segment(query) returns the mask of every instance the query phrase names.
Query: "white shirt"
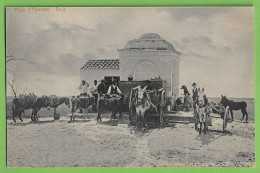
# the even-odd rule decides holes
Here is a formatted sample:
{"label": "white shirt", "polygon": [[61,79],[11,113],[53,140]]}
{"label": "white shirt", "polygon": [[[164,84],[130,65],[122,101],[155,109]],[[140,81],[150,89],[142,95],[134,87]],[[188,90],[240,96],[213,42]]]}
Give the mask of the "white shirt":
{"label": "white shirt", "polygon": [[97,89],[98,85],[92,85],[90,89],[90,92],[93,94],[98,94],[98,93]]}
{"label": "white shirt", "polygon": [[79,89],[81,94],[88,93],[89,95],[90,91],[89,93],[89,88],[86,84],[84,85],[81,84],[78,89]]}

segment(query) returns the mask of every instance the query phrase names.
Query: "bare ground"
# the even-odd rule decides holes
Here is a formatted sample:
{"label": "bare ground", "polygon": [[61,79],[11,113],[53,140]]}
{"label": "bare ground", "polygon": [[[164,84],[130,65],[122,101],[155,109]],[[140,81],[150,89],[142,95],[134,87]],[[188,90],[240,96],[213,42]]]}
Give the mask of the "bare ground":
{"label": "bare ground", "polygon": [[228,124],[226,133],[222,131],[222,119],[215,114],[213,120],[213,126],[209,128],[209,133],[200,135],[194,129],[193,116],[191,112],[186,113],[182,112],[181,113],[168,115],[165,119],[165,123],[161,126],[156,122],[157,117],[148,119],[148,127],[145,129],[138,129],[134,126],[130,125],[126,115],[116,123],[107,118],[103,118],[103,122],[97,123],[95,119],[96,115],[92,113],[93,116],[90,119],[78,117],[75,122],[70,122],[68,116],[63,116],[59,121],[54,121],[49,117],[41,118],[39,123],[34,123],[27,119],[23,122],[12,123],[12,120],[7,120],[7,166],[10,167],[206,167],[253,167],[255,162],[254,137],[255,126],[253,121],[246,123],[237,120]]}

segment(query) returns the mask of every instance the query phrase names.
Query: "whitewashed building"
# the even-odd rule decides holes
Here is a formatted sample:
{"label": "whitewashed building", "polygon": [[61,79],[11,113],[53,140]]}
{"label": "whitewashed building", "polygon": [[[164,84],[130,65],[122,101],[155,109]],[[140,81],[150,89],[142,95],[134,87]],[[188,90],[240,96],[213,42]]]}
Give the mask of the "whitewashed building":
{"label": "whitewashed building", "polygon": [[80,79],[85,80],[92,84],[94,80],[106,79],[108,80],[115,79],[119,80],[124,81],[128,80],[129,75],[133,75],[133,80],[142,80],[160,78],[163,80],[167,81],[167,96],[169,97],[174,95],[179,96],[179,69],[180,53],[168,42],[162,38],[158,34],[152,33],[145,33],[140,38],[128,41],[123,49],[118,49],[119,55],[119,59],[113,59],[91,60],[87,61],[80,70]]}

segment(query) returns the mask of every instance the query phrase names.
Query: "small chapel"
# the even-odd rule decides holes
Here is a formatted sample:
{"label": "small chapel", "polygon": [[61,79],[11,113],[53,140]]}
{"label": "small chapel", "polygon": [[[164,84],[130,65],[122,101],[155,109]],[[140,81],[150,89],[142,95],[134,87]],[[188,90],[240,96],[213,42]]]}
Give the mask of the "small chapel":
{"label": "small chapel", "polygon": [[96,59],[88,60],[80,69],[80,80],[85,80],[89,83],[93,83],[94,80],[104,79],[108,81],[116,80],[119,81],[127,81],[129,76],[131,75],[134,81],[153,80],[159,79],[163,80],[167,82],[167,97],[175,96],[179,96],[179,67],[180,57],[181,53],[176,50],[171,43],[162,38],[156,33],[146,33],[137,38],[138,39],[129,40],[123,48],[117,50],[119,54],[119,58],[115,59]]}

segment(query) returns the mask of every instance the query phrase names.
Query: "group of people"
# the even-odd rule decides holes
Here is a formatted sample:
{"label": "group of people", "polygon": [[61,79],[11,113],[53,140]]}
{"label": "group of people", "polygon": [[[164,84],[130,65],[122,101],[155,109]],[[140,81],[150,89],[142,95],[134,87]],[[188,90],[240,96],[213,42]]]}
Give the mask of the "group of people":
{"label": "group of people", "polygon": [[193,101],[194,104],[198,96],[198,92],[197,85],[195,82],[192,85],[193,89],[192,90],[192,101],[191,100],[190,94],[186,86],[185,85],[181,85],[183,86],[179,89],[183,89],[184,93],[184,111],[189,111],[190,106],[191,107],[194,107],[194,105],[192,105],[192,102]]}
{"label": "group of people", "polygon": [[113,80],[111,85],[107,88],[106,84],[104,79],[102,79],[99,84],[97,84],[97,80],[94,80],[94,83],[91,87],[84,79],[78,89],[80,90],[80,96],[94,96],[96,98],[98,97],[98,93],[99,95],[106,94],[121,94],[121,92],[117,84],[117,81],[115,80]]}

